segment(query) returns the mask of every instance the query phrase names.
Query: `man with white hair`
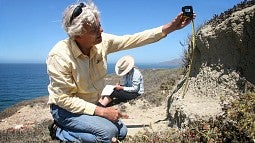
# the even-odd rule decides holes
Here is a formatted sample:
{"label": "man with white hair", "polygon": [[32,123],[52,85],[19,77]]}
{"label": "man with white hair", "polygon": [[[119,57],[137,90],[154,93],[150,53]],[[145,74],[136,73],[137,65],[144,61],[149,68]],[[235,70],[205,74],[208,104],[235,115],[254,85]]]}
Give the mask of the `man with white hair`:
{"label": "man with white hair", "polygon": [[100,97],[100,94],[105,85],[104,83],[104,79],[107,74],[107,55],[114,52],[133,48],[156,42],[163,38],[173,31],[183,28],[191,22],[191,19],[185,19],[182,12],[170,22],[162,26],[131,35],[118,36],[104,33],[100,23],[99,11],[93,2],[90,1],[86,3],[78,3],[67,7],[64,13],[62,25],[69,37],[58,42],[49,53],[46,61],[47,67],[47,71],[49,76],[50,82],[48,86],[50,110],[55,123],[50,127],[50,133],[52,138],[56,138],[62,141],[94,143],[98,142],[107,143],[111,142],[115,139],[122,140],[127,136],[127,128],[123,122],[119,119],[123,116],[119,110],[113,107],[104,108],[96,105]]}

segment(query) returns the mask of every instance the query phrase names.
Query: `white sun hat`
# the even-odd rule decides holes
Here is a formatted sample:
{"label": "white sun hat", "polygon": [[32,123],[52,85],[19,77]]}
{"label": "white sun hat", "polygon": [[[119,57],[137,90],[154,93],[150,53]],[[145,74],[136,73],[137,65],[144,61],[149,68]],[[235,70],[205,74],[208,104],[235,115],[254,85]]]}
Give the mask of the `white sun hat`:
{"label": "white sun hat", "polygon": [[128,73],[134,66],[134,58],[128,55],[126,56],[125,56],[118,60],[115,66],[115,71],[118,76],[122,76]]}

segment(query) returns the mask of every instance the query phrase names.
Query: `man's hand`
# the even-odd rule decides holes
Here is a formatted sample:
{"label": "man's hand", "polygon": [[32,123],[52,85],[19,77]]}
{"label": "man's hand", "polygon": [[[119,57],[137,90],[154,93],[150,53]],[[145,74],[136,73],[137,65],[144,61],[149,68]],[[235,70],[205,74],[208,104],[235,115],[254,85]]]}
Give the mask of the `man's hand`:
{"label": "man's hand", "polygon": [[124,89],[123,86],[122,86],[118,84],[116,84],[115,89],[118,90],[123,90]]}
{"label": "man's hand", "polygon": [[[166,33],[166,35],[174,31],[182,28],[188,25],[192,20],[191,18],[187,18],[183,15],[182,11],[181,13],[176,16],[178,17],[176,17],[169,23],[163,26],[162,30],[165,35]],[[196,18],[196,14],[194,13],[193,15],[193,19],[195,19]]]}
{"label": "man's hand", "polygon": [[119,118],[123,117],[122,113],[117,109],[112,107],[109,107],[105,108],[97,106],[94,114],[98,116],[104,117],[105,118],[113,122],[117,122]]}

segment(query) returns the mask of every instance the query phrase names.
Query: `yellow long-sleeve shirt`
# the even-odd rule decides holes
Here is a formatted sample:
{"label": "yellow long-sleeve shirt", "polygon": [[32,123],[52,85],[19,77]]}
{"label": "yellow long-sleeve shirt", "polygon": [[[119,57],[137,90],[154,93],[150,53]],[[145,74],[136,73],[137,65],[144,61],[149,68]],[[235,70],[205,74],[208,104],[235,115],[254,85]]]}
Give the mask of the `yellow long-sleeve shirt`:
{"label": "yellow long-sleeve shirt", "polygon": [[47,71],[49,76],[50,82],[48,86],[49,98],[48,104],[55,104],[71,112],[75,113],[84,114],[88,114],[93,115],[96,107],[95,103],[98,101],[101,92],[105,85],[104,83],[104,79],[107,74],[107,54],[115,52],[122,50],[129,49],[145,45],[151,43],[155,42],[166,36],[166,35],[162,33],[162,27],[152,29],[148,30],[132,35],[116,36],[110,34],[102,33],[102,42],[96,45],[91,49],[90,54],[90,58],[82,53],[75,42],[75,41],[69,38],[61,41],[56,44],[50,52],[48,56],[46,61],[47,65]]}

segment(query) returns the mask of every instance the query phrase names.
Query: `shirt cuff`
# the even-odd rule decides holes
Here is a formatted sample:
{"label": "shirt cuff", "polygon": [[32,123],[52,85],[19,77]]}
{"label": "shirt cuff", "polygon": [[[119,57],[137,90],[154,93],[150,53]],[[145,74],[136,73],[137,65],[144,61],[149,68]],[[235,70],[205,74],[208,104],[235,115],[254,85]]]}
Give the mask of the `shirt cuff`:
{"label": "shirt cuff", "polygon": [[86,107],[84,111],[85,114],[93,115],[95,111],[97,105],[91,103],[87,103]]}
{"label": "shirt cuff", "polygon": [[123,89],[124,91],[128,91],[127,87],[123,87]]}
{"label": "shirt cuff", "polygon": [[161,27],[156,28],[156,36],[161,37],[159,38],[163,38],[167,36],[167,34],[166,34],[162,31],[163,27],[164,26],[159,26]]}

